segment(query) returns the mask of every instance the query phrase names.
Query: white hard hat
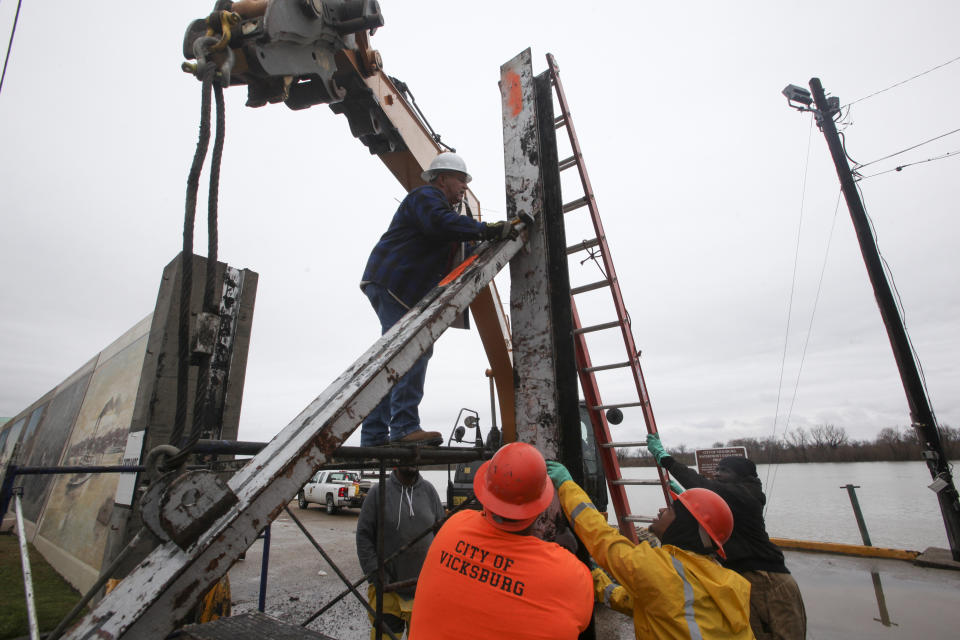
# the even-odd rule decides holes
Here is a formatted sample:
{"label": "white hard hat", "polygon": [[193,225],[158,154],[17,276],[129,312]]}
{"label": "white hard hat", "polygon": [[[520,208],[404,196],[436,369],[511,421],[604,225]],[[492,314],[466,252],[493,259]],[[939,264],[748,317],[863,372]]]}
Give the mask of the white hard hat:
{"label": "white hard hat", "polygon": [[443,152],[434,157],[426,171],[422,172],[421,177],[424,181],[430,182],[439,172],[450,171],[463,173],[466,177],[466,182],[470,182],[472,178],[468,172],[464,161],[458,154],[451,152]]}

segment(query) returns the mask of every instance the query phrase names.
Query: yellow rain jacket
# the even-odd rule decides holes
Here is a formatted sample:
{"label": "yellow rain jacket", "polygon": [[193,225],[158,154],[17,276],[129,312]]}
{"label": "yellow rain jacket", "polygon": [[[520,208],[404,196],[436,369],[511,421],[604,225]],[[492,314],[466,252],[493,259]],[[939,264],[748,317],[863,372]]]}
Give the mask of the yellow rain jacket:
{"label": "yellow rain jacket", "polygon": [[724,568],[712,558],[669,545],[653,549],[646,541],[636,545],[608,524],[605,517],[598,512],[584,491],[571,480],[561,484],[558,493],[561,504],[576,533],[596,561],[613,576],[626,592],[615,593],[606,580],[594,576],[598,600],[603,600],[604,590],[613,600],[614,608],[625,613],[631,599],[633,605],[632,614],[637,638],[701,639],[706,640],[725,638],[744,640],[753,639],[749,614],[750,586],[748,581],[733,571]]}

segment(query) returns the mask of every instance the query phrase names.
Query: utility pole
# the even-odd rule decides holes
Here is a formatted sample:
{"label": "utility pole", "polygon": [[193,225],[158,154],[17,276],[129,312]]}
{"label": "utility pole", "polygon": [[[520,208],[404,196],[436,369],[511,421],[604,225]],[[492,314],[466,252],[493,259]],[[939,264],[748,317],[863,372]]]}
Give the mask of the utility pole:
{"label": "utility pole", "polygon": [[833,118],[839,110],[839,100],[828,101],[820,80],[813,77],[809,83],[816,108],[814,112],[818,126],[824,134],[837,172],[883,321],[885,325],[907,398],[913,427],[924,449],[922,455],[934,481],[929,487],[937,494],[953,559],[960,562],[960,502],[943,448],[938,428],[900,315],[889,284],[883,271],[880,256]]}

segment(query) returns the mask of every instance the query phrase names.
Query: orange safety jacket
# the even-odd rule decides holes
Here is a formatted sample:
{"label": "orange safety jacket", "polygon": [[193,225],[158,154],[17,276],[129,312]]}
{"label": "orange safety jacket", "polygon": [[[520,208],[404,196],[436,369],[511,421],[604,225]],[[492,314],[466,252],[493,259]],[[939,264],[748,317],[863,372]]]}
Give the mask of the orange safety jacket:
{"label": "orange safety jacket", "polygon": [[532,536],[509,533],[496,528],[477,511],[463,511],[452,516],[437,533],[419,575],[409,636],[411,640],[494,638],[559,640],[576,638],[588,625],[593,611],[593,587],[589,569],[565,548]]}

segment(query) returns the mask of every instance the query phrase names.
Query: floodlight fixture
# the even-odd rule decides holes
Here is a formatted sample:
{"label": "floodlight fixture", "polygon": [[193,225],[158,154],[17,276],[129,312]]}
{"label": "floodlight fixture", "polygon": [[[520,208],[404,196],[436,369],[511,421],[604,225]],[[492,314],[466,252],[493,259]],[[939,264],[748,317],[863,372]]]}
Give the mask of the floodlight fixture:
{"label": "floodlight fixture", "polygon": [[810,110],[810,105],[814,102],[811,93],[806,89],[797,85],[789,84],[782,90],[782,94],[787,98],[790,107],[803,111]]}

